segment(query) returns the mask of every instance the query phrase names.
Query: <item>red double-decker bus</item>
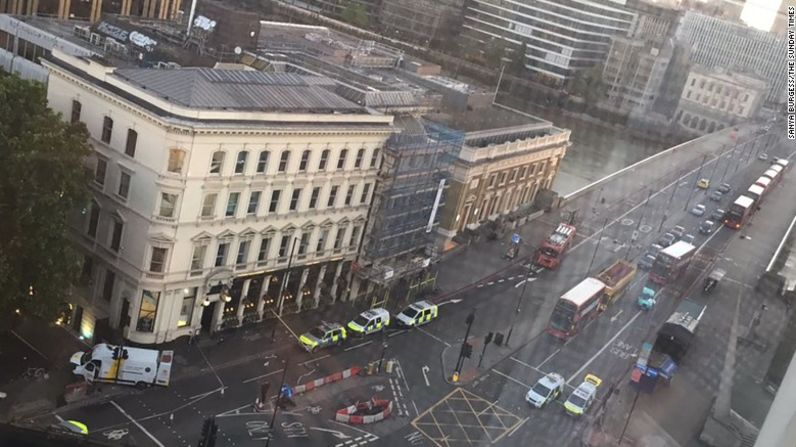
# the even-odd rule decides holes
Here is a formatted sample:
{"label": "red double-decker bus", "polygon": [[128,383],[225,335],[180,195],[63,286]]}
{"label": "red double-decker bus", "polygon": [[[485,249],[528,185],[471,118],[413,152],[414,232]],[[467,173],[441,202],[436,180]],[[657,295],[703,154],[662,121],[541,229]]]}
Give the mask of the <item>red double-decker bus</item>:
{"label": "red double-decker bus", "polygon": [[560,297],[551,316],[547,332],[555,337],[566,340],[574,336],[585,324],[599,313],[601,304],[605,298],[606,285],[598,279],[588,277]]}
{"label": "red double-decker bus", "polygon": [[663,285],[676,281],[678,277],[682,274],[690,262],[696,250],[696,246],[684,241],[679,241],[662,250],[658,255],[648,276],[649,280],[656,284]]}
{"label": "red double-decker bus", "polygon": [[569,248],[576,235],[576,227],[565,223],[561,223],[540,246],[535,259],[535,264],[550,269],[556,269],[562,261],[566,252]]}
{"label": "red double-decker bus", "polygon": [[753,213],[754,207],[754,199],[744,195],[740,195],[730,208],[724,220],[724,224],[728,227],[734,229],[740,229],[746,223]]}

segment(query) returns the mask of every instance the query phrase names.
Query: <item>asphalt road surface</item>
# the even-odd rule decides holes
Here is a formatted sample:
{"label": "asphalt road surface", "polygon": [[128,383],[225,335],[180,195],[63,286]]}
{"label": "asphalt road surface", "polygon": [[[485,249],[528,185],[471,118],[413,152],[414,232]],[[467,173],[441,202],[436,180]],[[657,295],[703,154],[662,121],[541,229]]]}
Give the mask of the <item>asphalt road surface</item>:
{"label": "asphalt road surface", "polygon": [[[566,397],[588,372],[603,378],[602,394],[627,371],[642,341],[671,314],[674,297],[689,293],[688,283],[665,289],[658,307],[647,313],[639,311],[634,301],[647,275],[640,271],[624,297],[565,344],[543,333],[557,298],[576,283],[619,258],[635,259],[665,231],[678,224],[694,235],[702,254],[717,256],[736,233],[724,228],[708,236],[699,235],[696,228],[703,218],[690,215],[686,209],[703,202],[711,211],[718,205],[726,209],[735,191],[752,183],[770,163],[757,160],[756,153],[765,150],[771,155],[783,155],[784,148],[762,149],[762,145],[735,148],[726,135],[694,148],[639,168],[608,183],[598,191],[573,201],[566,209],[577,209],[578,238],[558,271],[544,271],[528,286],[521,301],[517,300],[525,267],[519,263],[503,271],[500,279],[479,283],[455,295],[440,298],[440,319],[420,328],[406,331],[396,329],[312,354],[301,351],[283,327],[277,345],[263,342],[259,353],[243,357],[232,366],[216,365],[175,381],[170,387],[131,392],[106,402],[58,412],[58,417],[86,422],[93,437],[122,445],[159,446],[197,446],[203,419],[216,415],[219,428],[216,446],[244,446],[265,445],[273,405],[269,402],[266,413],[256,413],[252,406],[261,381],[269,381],[275,390],[286,366],[288,384],[304,383],[376,359],[395,360],[393,373],[380,379],[349,378],[351,385],[329,385],[329,392],[319,390],[301,397],[301,405],[278,414],[271,445],[288,446],[320,445],[346,447],[366,445],[457,446],[484,445],[574,446],[591,419],[567,417],[559,400],[542,410],[531,409],[523,399],[529,387],[546,372],[559,372],[567,381]],[[463,340],[466,316],[475,309],[475,320],[469,337],[479,339],[489,332],[506,332],[519,301],[521,305],[507,356],[489,352],[481,369],[473,367],[477,355],[464,365],[478,374],[460,386],[450,385],[448,357],[456,353]],[[348,426],[333,421],[334,410],[370,395],[394,400],[396,407],[389,421],[366,426]],[[720,204],[706,200],[708,193],[695,187],[698,178],[711,178],[713,189],[724,180],[734,189]],[[553,214],[532,224],[530,244],[541,240],[560,219]],[[306,316],[289,324],[291,332],[302,333],[318,320],[319,316]],[[39,424],[49,424],[56,415],[39,417]],[[463,285],[477,278],[462,278]],[[742,128],[742,137],[752,133]]]}

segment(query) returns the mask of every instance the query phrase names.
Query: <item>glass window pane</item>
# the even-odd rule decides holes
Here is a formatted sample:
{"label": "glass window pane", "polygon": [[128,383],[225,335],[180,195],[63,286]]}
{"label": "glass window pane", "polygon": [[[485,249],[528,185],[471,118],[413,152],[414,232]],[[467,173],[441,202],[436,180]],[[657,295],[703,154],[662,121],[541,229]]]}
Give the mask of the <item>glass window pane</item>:
{"label": "glass window pane", "polygon": [[136,328],[136,330],[142,332],[153,332],[157,314],[160,292],[155,292],[144,290],[142,296],[140,308]]}

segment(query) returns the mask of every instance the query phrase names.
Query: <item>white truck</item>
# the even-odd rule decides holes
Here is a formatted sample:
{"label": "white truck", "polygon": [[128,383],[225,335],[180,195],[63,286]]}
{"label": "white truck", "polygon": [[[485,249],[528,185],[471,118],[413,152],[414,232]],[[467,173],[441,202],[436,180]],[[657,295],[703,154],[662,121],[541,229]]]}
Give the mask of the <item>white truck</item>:
{"label": "white truck", "polygon": [[161,351],[149,349],[116,346],[104,343],[96,344],[89,352],[78,352],[72,355],[70,363],[74,365],[73,373],[84,377],[88,383],[97,382],[114,383],[144,387],[152,385],[163,386],[169,386],[173,356],[173,350]]}

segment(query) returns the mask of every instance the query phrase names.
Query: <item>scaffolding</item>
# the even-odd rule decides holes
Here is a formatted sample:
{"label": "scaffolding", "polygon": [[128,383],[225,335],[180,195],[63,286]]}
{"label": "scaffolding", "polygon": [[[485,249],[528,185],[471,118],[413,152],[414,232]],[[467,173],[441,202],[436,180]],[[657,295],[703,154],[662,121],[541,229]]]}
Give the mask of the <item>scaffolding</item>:
{"label": "scaffolding", "polygon": [[375,288],[372,305],[383,304],[393,292],[396,282],[403,280],[407,289],[407,296],[416,294],[421,287],[433,287],[435,275],[431,275],[429,268],[436,258],[434,227],[439,223],[440,210],[444,205],[445,190],[452,160],[458,156],[464,141],[464,134],[441,125],[410,117],[401,117],[395,121],[404,130],[389,139],[385,147],[380,182],[373,199],[371,220],[366,238],[358,277],[371,283]]}

